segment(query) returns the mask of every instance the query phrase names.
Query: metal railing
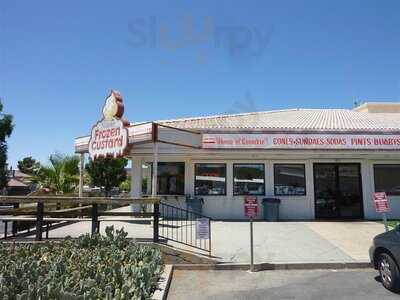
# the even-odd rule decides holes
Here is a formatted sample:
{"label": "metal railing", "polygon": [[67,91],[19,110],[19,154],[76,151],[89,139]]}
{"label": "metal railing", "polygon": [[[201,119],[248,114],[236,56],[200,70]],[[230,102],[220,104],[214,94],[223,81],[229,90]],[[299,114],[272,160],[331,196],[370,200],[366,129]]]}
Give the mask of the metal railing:
{"label": "metal railing", "polygon": [[[153,216],[154,229],[153,234],[153,241],[158,243],[158,223],[159,215],[158,210],[159,202],[159,198],[116,198],[94,197],[71,197],[49,196],[0,196],[0,204],[14,204],[14,209],[0,210],[0,216],[8,216],[5,218],[0,218],[3,222],[13,222],[13,226],[17,222],[28,221],[32,222],[31,218],[25,218],[29,215],[34,216],[34,221],[36,224],[36,240],[41,242],[44,226],[53,221],[55,217],[63,216],[63,221],[82,221],[87,220],[91,221],[91,230],[92,234],[99,232],[100,221],[98,216],[137,216],[146,217]],[[99,211],[99,205],[112,205],[114,204],[120,205],[141,204],[152,204],[154,207],[154,213],[125,212],[117,212]],[[63,205],[71,206],[82,205],[73,209],[49,210],[50,205],[56,206]],[[75,218],[65,217],[65,214],[70,214],[72,210],[79,210],[80,218]],[[27,210],[20,210],[18,207],[22,204],[35,204]],[[4,239],[7,239],[7,227],[5,223],[5,230]]]}
{"label": "metal railing", "polygon": [[[159,213],[160,217],[159,222],[159,236],[165,239],[169,240],[200,250],[204,251],[211,255],[211,223],[212,219],[208,217],[189,210],[180,208],[161,202],[159,204]],[[208,219],[209,233],[209,239],[197,239],[196,230],[196,224],[200,218],[203,219]]]}

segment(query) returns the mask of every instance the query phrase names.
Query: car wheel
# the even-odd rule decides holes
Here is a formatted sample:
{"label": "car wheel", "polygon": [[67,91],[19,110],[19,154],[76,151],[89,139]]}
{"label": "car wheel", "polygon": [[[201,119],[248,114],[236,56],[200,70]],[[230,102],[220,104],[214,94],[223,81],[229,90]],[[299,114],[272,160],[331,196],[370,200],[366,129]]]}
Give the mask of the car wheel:
{"label": "car wheel", "polygon": [[379,255],[378,262],[378,268],[383,286],[389,290],[395,292],[399,292],[400,290],[400,274],[399,269],[396,263],[391,256],[385,253],[383,253]]}

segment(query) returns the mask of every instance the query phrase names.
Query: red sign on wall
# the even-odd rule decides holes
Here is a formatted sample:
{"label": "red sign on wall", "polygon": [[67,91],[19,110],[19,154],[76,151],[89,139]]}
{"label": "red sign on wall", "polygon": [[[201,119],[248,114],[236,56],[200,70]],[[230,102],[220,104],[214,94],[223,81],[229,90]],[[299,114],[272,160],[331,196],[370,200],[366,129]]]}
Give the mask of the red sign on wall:
{"label": "red sign on wall", "polygon": [[387,196],[385,192],[377,192],[379,193],[374,193],[374,203],[376,211],[376,212],[380,213],[384,213],[389,212],[390,208],[389,209],[389,204]]}
{"label": "red sign on wall", "polygon": [[258,204],[257,197],[253,196],[246,196],[244,200],[244,210],[245,216],[249,218],[253,218],[257,217],[258,213]]}

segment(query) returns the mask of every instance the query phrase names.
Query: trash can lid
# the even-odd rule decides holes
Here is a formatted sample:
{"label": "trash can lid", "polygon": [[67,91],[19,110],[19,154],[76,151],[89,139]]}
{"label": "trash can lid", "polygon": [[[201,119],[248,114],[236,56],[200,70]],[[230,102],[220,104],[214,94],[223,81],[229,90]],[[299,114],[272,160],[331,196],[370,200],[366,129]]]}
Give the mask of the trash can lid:
{"label": "trash can lid", "polygon": [[204,199],[200,197],[187,197],[186,200],[186,202],[193,202],[195,203],[200,202],[204,202]]}
{"label": "trash can lid", "polygon": [[263,198],[263,200],[261,201],[268,203],[280,203],[281,201],[280,199],[276,198]]}

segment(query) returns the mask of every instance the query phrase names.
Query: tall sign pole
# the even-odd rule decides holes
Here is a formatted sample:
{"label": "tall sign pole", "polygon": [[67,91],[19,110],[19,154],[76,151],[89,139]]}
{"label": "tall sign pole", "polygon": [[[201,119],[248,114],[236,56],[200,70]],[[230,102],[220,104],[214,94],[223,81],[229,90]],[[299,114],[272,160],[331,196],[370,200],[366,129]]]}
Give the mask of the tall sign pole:
{"label": "tall sign pole", "polygon": [[250,230],[250,272],[254,272],[255,271],[254,264],[254,248],[253,227],[253,218],[257,217],[258,213],[258,204],[257,197],[251,196],[246,196],[244,200],[244,212],[246,217],[249,218]]}
{"label": "tall sign pole", "polygon": [[[152,132],[153,150],[152,181],[152,196],[153,198],[157,196],[158,188],[157,184],[158,176],[158,126],[156,123],[152,123]],[[154,243],[159,241],[159,218],[160,214],[159,211],[159,203],[154,203],[154,208],[153,215],[154,219],[153,234],[153,239]]]}
{"label": "tall sign pole", "polygon": [[153,164],[152,183],[152,197],[156,197],[157,196],[157,192],[158,186],[157,188],[158,170],[158,127],[156,123],[152,123],[152,128],[153,138],[152,136],[153,142]]}
{"label": "tall sign pole", "polygon": [[79,197],[82,197],[83,195],[83,182],[84,164],[85,155],[86,154],[82,153],[80,155],[79,173]]}
{"label": "tall sign pole", "polygon": [[253,219],[254,218],[250,217],[250,272],[254,272],[254,249],[253,232]]}

